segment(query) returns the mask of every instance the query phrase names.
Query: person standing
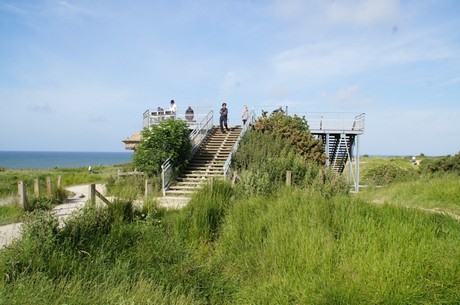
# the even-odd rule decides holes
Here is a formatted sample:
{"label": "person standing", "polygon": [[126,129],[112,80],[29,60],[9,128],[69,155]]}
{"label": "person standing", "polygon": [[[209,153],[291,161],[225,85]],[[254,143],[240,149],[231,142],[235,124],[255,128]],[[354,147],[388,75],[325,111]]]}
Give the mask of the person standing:
{"label": "person standing", "polygon": [[177,108],[177,106],[174,100],[171,100],[170,103],[170,107],[169,111],[171,111],[171,113],[176,114]]}
{"label": "person standing", "polygon": [[192,106],[188,106],[188,107],[185,113],[185,117],[187,121],[192,122],[194,118],[194,112],[192,108],[190,107]]}
{"label": "person standing", "polygon": [[222,133],[224,133],[224,128],[223,128],[225,125],[226,130],[229,131],[227,123],[228,116],[228,112],[227,105],[228,104],[224,103],[223,102],[222,107],[220,110],[220,128]]}
{"label": "person standing", "polygon": [[242,118],[243,126],[247,124],[246,123],[248,119],[249,113],[248,114],[248,109],[247,105],[244,105],[244,109],[242,114]]}

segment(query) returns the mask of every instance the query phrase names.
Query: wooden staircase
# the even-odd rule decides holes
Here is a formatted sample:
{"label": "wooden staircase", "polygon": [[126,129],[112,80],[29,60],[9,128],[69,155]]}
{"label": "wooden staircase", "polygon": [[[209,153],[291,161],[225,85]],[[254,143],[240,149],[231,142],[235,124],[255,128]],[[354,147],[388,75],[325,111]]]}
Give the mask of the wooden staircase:
{"label": "wooden staircase", "polygon": [[178,177],[176,182],[172,184],[166,192],[166,196],[187,197],[194,193],[195,189],[202,187],[208,178],[215,177],[223,178],[224,176],[223,167],[228,157],[232,153],[232,149],[241,131],[241,127],[231,127],[229,132],[222,133],[219,127],[214,127],[210,134],[190,161],[183,174]]}

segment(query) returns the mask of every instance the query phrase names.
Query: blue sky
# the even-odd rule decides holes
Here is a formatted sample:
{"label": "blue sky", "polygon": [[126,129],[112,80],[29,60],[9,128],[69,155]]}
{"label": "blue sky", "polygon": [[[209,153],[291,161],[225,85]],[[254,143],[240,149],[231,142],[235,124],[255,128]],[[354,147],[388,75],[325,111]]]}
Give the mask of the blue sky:
{"label": "blue sky", "polygon": [[230,124],[239,123],[244,103],[257,110],[288,106],[290,113],[331,112],[366,113],[366,128],[360,142],[360,153],[374,155],[439,155],[456,154],[460,148],[460,2],[456,0],[427,0],[409,1],[387,0],[219,0],[146,1],[88,0],[0,0],[0,150],[89,151],[124,151],[123,139],[142,128],[142,115],[145,110],[168,105],[170,99],[175,99],[181,112],[190,104],[197,109],[218,108],[224,100],[229,106]]}

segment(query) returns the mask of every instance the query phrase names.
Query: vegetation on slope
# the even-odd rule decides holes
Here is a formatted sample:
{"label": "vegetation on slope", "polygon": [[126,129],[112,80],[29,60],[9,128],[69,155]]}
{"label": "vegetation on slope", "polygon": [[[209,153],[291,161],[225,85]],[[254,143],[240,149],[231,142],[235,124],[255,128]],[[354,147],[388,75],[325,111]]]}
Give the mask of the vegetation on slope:
{"label": "vegetation on slope", "polygon": [[71,219],[64,228],[59,228],[53,217],[42,212],[27,220],[24,239],[0,252],[0,271],[3,275],[0,291],[0,304],[43,303],[89,304],[93,303],[192,304],[362,304],[391,303],[416,304],[437,303],[454,304],[460,297],[460,224],[450,217],[386,205],[377,206],[345,195],[338,195],[327,199],[319,193],[293,188],[280,188],[276,195],[244,198],[226,182],[216,181],[196,194],[187,208],[177,211],[167,211],[150,205],[139,211],[132,212],[130,202],[117,202],[117,208],[85,209],[79,217]]}

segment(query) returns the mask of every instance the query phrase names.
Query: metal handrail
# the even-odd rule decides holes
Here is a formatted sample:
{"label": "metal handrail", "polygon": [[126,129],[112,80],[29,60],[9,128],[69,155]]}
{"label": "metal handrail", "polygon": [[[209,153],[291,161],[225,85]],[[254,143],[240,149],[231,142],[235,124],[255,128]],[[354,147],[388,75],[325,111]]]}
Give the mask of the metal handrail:
{"label": "metal handrail", "polygon": [[162,164],[161,169],[162,167],[162,175],[161,173],[162,181],[162,188],[163,196],[167,195],[166,194],[167,189],[168,190],[171,183],[171,179],[173,167],[173,164],[170,157]]}
{"label": "metal handrail", "polygon": [[[211,110],[206,116],[190,134],[189,137],[192,144],[191,156],[193,156],[212,129],[213,125],[213,110]],[[171,183],[171,179],[173,170],[173,163],[169,157],[161,166],[162,171],[161,175],[162,181],[162,188],[163,196],[166,196],[166,192],[169,188]]]}
{"label": "metal handrail", "polygon": [[204,140],[208,135],[211,131],[213,127],[213,111],[212,109],[198,125],[190,134],[190,139],[192,144],[191,157],[193,156],[201,145]]}
{"label": "metal handrail", "polygon": [[223,166],[224,178],[225,179],[227,179],[228,174],[232,160],[232,156],[234,152],[236,152],[239,146],[239,144],[242,138],[249,129],[253,124],[255,120],[255,116],[254,109],[252,109],[250,114],[249,119],[243,127],[237,139],[232,148],[232,150],[228,157]]}

